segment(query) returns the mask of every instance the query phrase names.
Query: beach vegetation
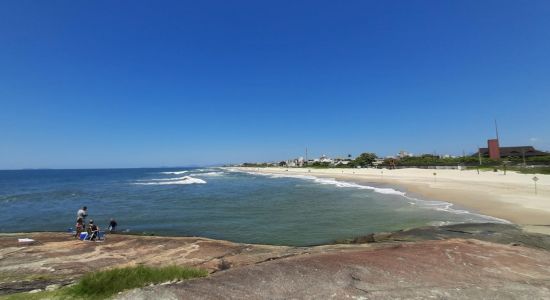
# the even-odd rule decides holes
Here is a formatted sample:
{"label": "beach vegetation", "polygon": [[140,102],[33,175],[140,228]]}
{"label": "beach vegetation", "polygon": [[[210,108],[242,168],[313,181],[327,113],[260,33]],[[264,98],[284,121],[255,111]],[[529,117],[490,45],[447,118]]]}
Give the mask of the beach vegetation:
{"label": "beach vegetation", "polygon": [[[480,165],[478,157],[467,156],[459,157],[440,157],[436,155],[429,154],[425,154],[421,156],[408,157],[404,157],[399,159],[385,159],[381,166],[390,166],[394,163],[396,166],[413,167],[443,166],[455,166],[459,165],[466,166],[478,166]],[[482,166],[497,166],[503,163],[500,161],[487,158],[482,158]]]}
{"label": "beach vegetation", "polygon": [[378,157],[375,153],[372,153],[366,152],[361,154],[356,158],[349,163],[350,167],[366,167],[373,166],[373,164]]}
{"label": "beach vegetation", "polygon": [[200,269],[176,266],[156,267],[151,267],[141,265],[133,267],[119,268],[109,270],[94,272],[85,275],[77,284],[54,291],[46,291],[33,294],[27,293],[21,293],[9,295],[2,299],[16,300],[23,299],[105,299],[125,290],[142,287],[152,284],[157,284],[170,281],[204,277],[208,275],[208,271]]}
{"label": "beach vegetation", "polygon": [[91,273],[86,275],[74,286],[70,288],[68,292],[77,296],[81,295],[96,298],[104,298],[119,292],[123,290],[141,287],[150,284],[156,284],[173,280],[181,280],[199,277],[203,277],[207,275],[207,271],[192,268],[173,266],[160,267],[156,268],[141,265],[134,267],[121,268]]}
{"label": "beach vegetation", "polygon": [[545,155],[547,156],[535,156],[527,158],[526,157],[526,161],[528,164],[537,165],[549,165],[550,167],[550,155]]}
{"label": "beach vegetation", "polygon": [[[520,173],[525,174],[550,174],[550,166],[534,167],[511,166],[506,166],[507,171],[511,171]],[[500,171],[504,171],[504,167],[498,167],[497,170]]]}

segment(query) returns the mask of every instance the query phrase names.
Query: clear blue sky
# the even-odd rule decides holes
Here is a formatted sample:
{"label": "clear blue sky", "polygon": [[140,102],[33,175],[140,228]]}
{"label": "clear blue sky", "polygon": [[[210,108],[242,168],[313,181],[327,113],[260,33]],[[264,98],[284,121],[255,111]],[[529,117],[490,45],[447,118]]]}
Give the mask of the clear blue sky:
{"label": "clear blue sky", "polygon": [[287,159],[302,155],[307,145],[312,156],[357,154],[367,151],[389,156],[402,149],[415,153],[470,153],[494,136],[493,119],[498,118],[502,145],[531,145],[550,151],[550,1],[178,1],[38,1],[0,0],[0,169],[23,168],[64,168],[165,166]]}

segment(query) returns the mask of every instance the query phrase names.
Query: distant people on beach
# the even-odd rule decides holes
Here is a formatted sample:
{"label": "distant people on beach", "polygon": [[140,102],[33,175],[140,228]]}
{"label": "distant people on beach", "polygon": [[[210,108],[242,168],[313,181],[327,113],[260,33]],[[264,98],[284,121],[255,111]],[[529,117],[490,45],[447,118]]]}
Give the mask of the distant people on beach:
{"label": "distant people on beach", "polygon": [[84,219],[83,220],[83,222],[88,215],[87,208],[88,207],[84,206],[82,208],[78,210],[77,215],[77,219],[80,218]]}
{"label": "distant people on beach", "polygon": [[78,218],[76,222],[75,228],[76,228],[75,238],[79,238],[81,233],[84,231],[84,223],[83,218],[79,217]]}
{"label": "distant people on beach", "polygon": [[88,229],[89,240],[94,241],[98,237],[99,233],[99,226],[95,225],[93,220],[90,220],[89,223]]}
{"label": "distant people on beach", "polygon": [[108,229],[109,229],[109,233],[114,233],[116,231],[117,223],[115,219],[113,218],[111,218],[110,221]]}

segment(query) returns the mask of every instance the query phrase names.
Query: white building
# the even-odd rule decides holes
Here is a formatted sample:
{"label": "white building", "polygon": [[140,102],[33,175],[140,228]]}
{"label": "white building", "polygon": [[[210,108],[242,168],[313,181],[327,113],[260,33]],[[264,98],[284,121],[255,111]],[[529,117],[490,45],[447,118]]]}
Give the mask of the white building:
{"label": "white building", "polygon": [[401,150],[398,155],[399,158],[412,157],[415,155],[412,153],[406,152],[408,151]]}
{"label": "white building", "polygon": [[318,161],[322,163],[331,163],[331,165],[334,161],[334,160],[325,155],[322,155],[319,159]]}
{"label": "white building", "polygon": [[351,158],[337,158],[333,159],[333,164],[336,165],[345,165],[349,164],[352,160]]}

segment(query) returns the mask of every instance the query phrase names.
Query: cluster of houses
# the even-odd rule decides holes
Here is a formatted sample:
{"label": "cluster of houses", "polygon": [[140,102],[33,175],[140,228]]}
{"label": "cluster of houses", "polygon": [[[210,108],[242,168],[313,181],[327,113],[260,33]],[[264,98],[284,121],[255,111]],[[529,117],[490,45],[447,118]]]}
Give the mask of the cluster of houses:
{"label": "cluster of houses", "polygon": [[[319,163],[327,164],[330,166],[340,166],[347,165],[355,159],[350,155],[346,157],[341,157],[331,158],[325,155],[322,155],[318,158],[305,160],[304,157],[300,157],[284,161],[268,163],[268,165],[273,166],[298,167],[302,167],[306,165],[313,165]],[[415,157],[415,154],[402,150],[394,156],[389,156],[376,158],[373,164],[374,167],[378,166],[384,163],[385,159],[394,159],[398,160],[407,157]],[[453,158],[457,156],[447,155],[442,155],[439,157],[448,158]]]}
{"label": "cluster of houses", "polygon": [[345,158],[331,158],[325,155],[323,155],[318,158],[312,159],[305,159],[304,157],[300,157],[283,161],[270,162],[266,163],[261,163],[267,166],[274,166],[297,167],[302,167],[306,165],[313,165],[317,163],[327,164],[331,166],[345,165],[349,164],[353,160],[350,155]]}
{"label": "cluster of houses", "polygon": [[[344,166],[350,164],[353,160],[352,156],[331,158],[325,155],[323,155],[318,158],[305,160],[304,157],[300,157],[283,161],[270,162],[266,163],[258,163],[257,165],[280,167],[295,167],[314,166],[317,164],[323,164],[332,167]],[[550,155],[550,153],[536,150],[530,146],[523,147],[501,147],[497,157],[502,158],[510,157],[514,156],[519,157],[543,156]],[[396,156],[388,156],[381,158],[376,158],[372,165],[376,167],[383,164],[385,160],[389,159],[398,160],[408,157],[417,157],[413,154],[405,151],[400,151]],[[494,158],[489,153],[491,149],[484,148],[480,148],[479,151],[472,155],[473,156],[489,157]],[[458,156],[446,155],[433,155],[442,158],[455,158]]]}
{"label": "cluster of houses", "polygon": [[[480,148],[475,153],[470,156],[475,157],[484,157],[496,160],[504,159],[512,157],[523,157],[523,159],[535,156],[548,156],[550,153],[537,150],[532,146],[500,147],[498,138],[496,139],[488,139],[488,148]],[[336,167],[350,164],[353,160],[352,156],[332,158],[322,154],[319,158],[311,159],[300,157],[283,161],[272,162],[268,163],[258,163],[253,165],[275,166],[294,167],[301,167],[319,164]],[[402,150],[397,155],[393,156],[387,156],[383,158],[378,158],[372,163],[375,167],[383,164],[386,159],[397,160],[409,157],[417,157],[412,153]],[[437,155],[433,154],[433,156],[444,158],[455,158],[458,156],[446,155]]]}
{"label": "cluster of houses", "polygon": [[331,158],[325,155],[322,155],[318,158],[305,160],[304,157],[300,157],[293,159],[291,159],[284,161],[272,163],[274,165],[292,167],[302,167],[305,165],[312,165],[316,163],[322,163],[330,165],[330,166],[345,165],[349,164],[352,160],[351,155],[346,158]]}
{"label": "cluster of houses", "polygon": [[[323,164],[327,164],[330,166],[343,166],[348,164],[353,161],[353,159],[350,154],[346,157],[341,157],[331,158],[326,155],[322,155],[318,158],[310,159],[304,159],[304,157],[300,157],[283,161],[263,163],[264,165],[269,166],[299,167],[303,167],[307,165]],[[383,158],[377,158],[374,164],[375,165],[381,164],[384,160]]]}

